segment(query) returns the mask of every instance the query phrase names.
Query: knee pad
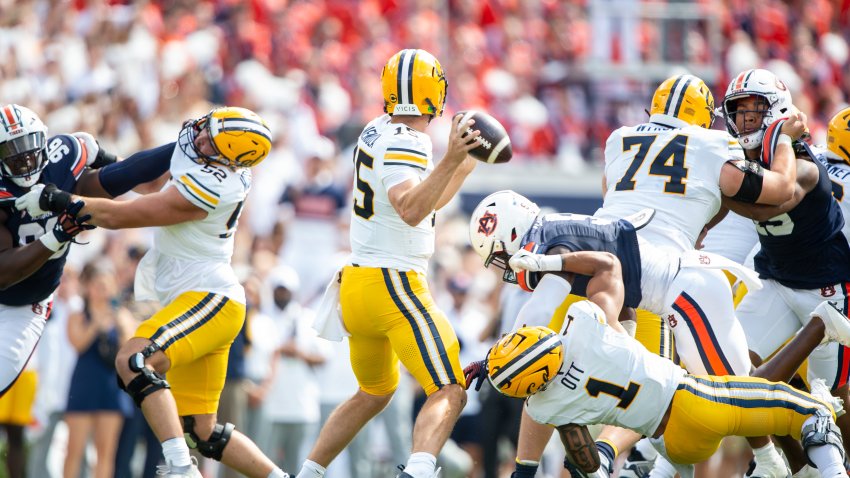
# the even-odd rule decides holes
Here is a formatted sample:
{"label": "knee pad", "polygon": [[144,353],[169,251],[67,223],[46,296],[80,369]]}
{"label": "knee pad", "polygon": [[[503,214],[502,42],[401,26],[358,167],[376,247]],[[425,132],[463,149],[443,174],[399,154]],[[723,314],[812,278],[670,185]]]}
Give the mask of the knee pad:
{"label": "knee pad", "polygon": [[189,448],[193,449],[197,449],[200,454],[205,457],[220,461],[225,447],[230,440],[236,425],[229,423],[221,424],[217,423],[214,428],[210,436],[207,440],[201,440],[194,430],[195,420],[193,416],[182,416],[183,423],[184,435]]}
{"label": "knee pad", "polygon": [[815,416],[815,421],[808,424],[803,427],[801,441],[810,465],[817,468],[808,457],[808,452],[809,448],[825,445],[831,445],[837,448],[843,460],[845,456],[841,431],[833,420],[831,414],[827,411],[819,408]]}
{"label": "knee pad", "polygon": [[137,407],[140,407],[143,400],[149,395],[159,390],[171,388],[163,375],[156,372],[144,366],[144,360],[146,356],[142,351],[131,356],[129,360],[129,366],[132,371],[140,373],[125,385],[119,375],[117,378],[119,387],[130,395]]}

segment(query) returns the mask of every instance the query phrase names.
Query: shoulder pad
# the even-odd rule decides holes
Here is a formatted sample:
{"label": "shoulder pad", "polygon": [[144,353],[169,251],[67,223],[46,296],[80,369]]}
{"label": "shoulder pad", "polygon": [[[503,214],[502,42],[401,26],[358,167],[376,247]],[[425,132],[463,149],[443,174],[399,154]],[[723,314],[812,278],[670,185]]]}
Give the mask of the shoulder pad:
{"label": "shoulder pad", "polygon": [[86,150],[82,148],[78,139],[70,135],[63,134],[54,136],[48,139],[46,147],[46,154],[50,164],[61,164],[66,165],[76,179],[80,177],[87,163]]}

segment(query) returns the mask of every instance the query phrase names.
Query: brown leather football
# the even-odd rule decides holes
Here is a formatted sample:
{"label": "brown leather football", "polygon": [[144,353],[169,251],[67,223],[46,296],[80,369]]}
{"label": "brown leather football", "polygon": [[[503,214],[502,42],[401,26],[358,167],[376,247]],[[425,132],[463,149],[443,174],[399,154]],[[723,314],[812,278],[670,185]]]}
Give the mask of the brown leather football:
{"label": "brown leather football", "polygon": [[468,153],[480,161],[487,163],[504,163],[509,161],[512,157],[512,150],[510,138],[502,124],[492,116],[484,112],[475,110],[467,110],[458,112],[462,117],[460,124],[465,124],[470,118],[476,121],[467,132],[468,133],[478,129],[481,133],[477,139],[479,145]]}

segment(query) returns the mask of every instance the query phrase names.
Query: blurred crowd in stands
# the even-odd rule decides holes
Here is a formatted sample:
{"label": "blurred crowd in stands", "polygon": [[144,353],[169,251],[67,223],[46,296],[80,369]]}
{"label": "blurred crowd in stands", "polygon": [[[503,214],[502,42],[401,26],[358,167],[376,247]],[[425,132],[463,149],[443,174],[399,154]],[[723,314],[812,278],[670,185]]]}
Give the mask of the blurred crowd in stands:
{"label": "blurred crowd in stands", "polygon": [[[646,3],[635,0],[163,0],[0,0],[0,102],[23,104],[40,114],[52,133],[91,132],[105,148],[122,156],[174,140],[184,120],[204,115],[214,104],[243,105],[266,117],[276,138],[272,155],[254,171],[255,183],[238,231],[234,263],[249,293],[249,320],[233,351],[220,417],[247,431],[286,471],[296,471],[328,412],[356,389],[343,344],[320,341],[310,327],[311,310],[333,272],[346,258],[350,202],[351,148],[365,123],[382,112],[379,76],[385,60],[402,47],[425,48],[441,59],[449,81],[447,114],[430,129],[439,159],[453,112],[471,107],[486,110],[506,124],[512,138],[516,162],[550,163],[560,169],[601,162],[601,148],[612,129],[641,121],[659,77],[640,76],[641,65],[658,62],[707,65],[714,75],[705,78],[720,103],[728,81],[742,69],[768,67],[789,85],[796,105],[809,115],[814,141],[823,141],[826,121],[850,99],[850,0],[730,0],[666,1],[666,6],[685,5],[704,14],[704,19],[663,21],[640,14]],[[146,425],[114,386],[75,369],[80,366],[102,367],[115,344],[156,307],[132,301],[134,267],[149,243],[149,231],[92,231],[80,237],[84,245],[74,246],[45,336],[31,365],[40,383],[27,439],[30,477],[64,476],[150,476],[158,457],[157,442],[149,440],[150,460],[132,456]],[[432,290],[458,331],[464,364],[481,357],[496,336],[511,324],[525,293],[501,283],[467,247],[467,220],[455,204],[439,217]],[[480,395],[473,393],[441,462],[446,476],[494,477],[511,468],[519,404],[486,388]],[[371,426],[327,476],[331,478],[387,476],[407,457],[416,386],[397,395],[383,422]],[[110,304],[103,316],[81,319],[81,309],[92,302]],[[97,453],[86,453],[82,443],[90,434]],[[561,466],[555,446],[550,471]]]}

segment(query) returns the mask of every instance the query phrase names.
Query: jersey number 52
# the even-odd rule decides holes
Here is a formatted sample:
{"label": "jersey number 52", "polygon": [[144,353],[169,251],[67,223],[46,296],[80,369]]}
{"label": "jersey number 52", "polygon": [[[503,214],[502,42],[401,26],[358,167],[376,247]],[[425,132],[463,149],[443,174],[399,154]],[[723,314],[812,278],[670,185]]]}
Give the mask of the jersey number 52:
{"label": "jersey number 52", "polygon": [[[684,180],[687,176],[688,168],[685,167],[685,160],[688,135],[677,135],[661,149],[652,160],[649,168],[648,175],[665,176],[669,178],[664,184],[664,192],[685,195],[686,185]],[[629,191],[634,190],[636,186],[635,175],[643,164],[650,149],[657,137],[656,135],[645,135],[643,136],[627,136],[623,138],[623,153],[630,151],[636,146],[640,146],[632,161],[622,178],[615,184],[615,191]]]}

